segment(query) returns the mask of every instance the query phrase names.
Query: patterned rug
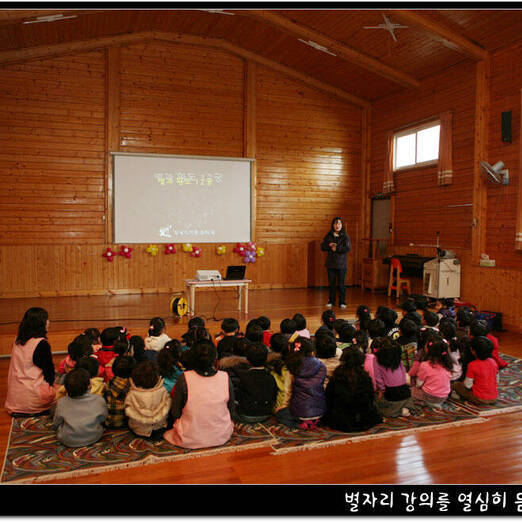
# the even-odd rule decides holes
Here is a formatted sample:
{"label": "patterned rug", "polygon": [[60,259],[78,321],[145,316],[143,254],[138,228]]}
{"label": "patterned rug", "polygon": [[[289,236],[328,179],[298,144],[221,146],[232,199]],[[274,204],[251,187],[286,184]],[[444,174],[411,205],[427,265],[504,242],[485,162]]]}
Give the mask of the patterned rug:
{"label": "patterned rug", "polygon": [[165,441],[154,442],[135,436],[127,430],[107,430],[98,442],[90,446],[79,448],[66,448],[57,441],[50,416],[12,419],[12,427],[0,482],[19,483],[33,483],[84,475],[97,472],[128,468],[163,462],[206,456],[263,447],[272,447],[273,454],[347,443],[423,430],[442,428],[477,422],[483,422],[487,420],[448,405],[444,410],[436,411],[425,408],[420,417],[389,419],[368,431],[359,433],[346,433],[323,428],[308,431],[294,430],[278,424],[272,419],[262,424],[236,424],[234,433],[230,441],[224,446],[201,450],[188,450],[170,445]]}
{"label": "patterned rug", "polygon": [[499,379],[498,388],[499,396],[495,404],[491,405],[476,405],[470,402],[451,399],[449,401],[456,407],[463,411],[480,416],[488,416],[522,410],[522,359],[503,354],[502,357],[509,365],[499,372]]}

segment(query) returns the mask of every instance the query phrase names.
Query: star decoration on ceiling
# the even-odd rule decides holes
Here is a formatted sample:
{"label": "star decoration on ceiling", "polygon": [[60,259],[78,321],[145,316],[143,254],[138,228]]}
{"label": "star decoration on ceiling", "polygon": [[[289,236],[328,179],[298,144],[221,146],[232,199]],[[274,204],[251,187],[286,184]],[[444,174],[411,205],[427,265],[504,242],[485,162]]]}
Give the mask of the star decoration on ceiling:
{"label": "star decoration on ceiling", "polygon": [[402,28],[407,28],[408,26],[393,23],[384,13],[382,15],[384,19],[384,23],[377,26],[364,26],[364,29],[384,29],[388,31],[391,35],[394,41],[397,42],[397,39],[394,33],[395,29]]}

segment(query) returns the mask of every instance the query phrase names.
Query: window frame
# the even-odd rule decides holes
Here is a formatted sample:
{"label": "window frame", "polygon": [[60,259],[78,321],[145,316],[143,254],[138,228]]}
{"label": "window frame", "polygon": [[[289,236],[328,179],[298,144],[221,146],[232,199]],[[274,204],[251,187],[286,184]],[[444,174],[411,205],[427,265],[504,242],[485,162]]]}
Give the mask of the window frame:
{"label": "window frame", "polygon": [[441,121],[439,117],[425,122],[413,125],[407,127],[393,132],[393,164],[392,166],[393,172],[397,172],[419,168],[433,166],[438,164],[440,158],[439,154],[436,159],[420,162],[416,162],[412,164],[396,167],[397,149],[397,138],[408,135],[415,134],[415,160],[417,156],[417,132],[439,125],[439,145],[440,143],[440,131]]}

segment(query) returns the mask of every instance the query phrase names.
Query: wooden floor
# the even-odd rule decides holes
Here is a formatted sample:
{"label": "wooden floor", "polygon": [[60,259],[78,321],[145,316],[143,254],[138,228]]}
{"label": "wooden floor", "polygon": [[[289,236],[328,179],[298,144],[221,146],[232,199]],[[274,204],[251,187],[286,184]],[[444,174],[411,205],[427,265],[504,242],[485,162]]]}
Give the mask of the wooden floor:
{"label": "wooden floor", "polygon": [[[48,483],[87,484],[521,484],[522,478],[522,412],[491,416],[488,422],[372,440],[320,449],[300,451],[274,456],[269,448],[265,448],[96,474]],[[8,353],[19,322],[26,308],[40,305],[49,311],[51,322],[49,337],[54,351],[65,350],[69,341],[85,327],[94,326],[100,329],[117,324],[125,324],[132,334],[145,335],[149,318],[158,315],[167,318],[167,333],[176,338],[186,330],[188,318],[168,318],[170,295],[133,295],[104,297],[74,297],[0,300],[0,353]],[[237,317],[243,328],[250,319],[263,315],[269,316],[276,331],[282,319],[298,312],[305,314],[312,332],[318,327],[327,297],[327,289],[299,289],[295,290],[258,290],[250,292],[250,309],[248,315],[237,311],[235,293],[230,291],[198,293],[198,314],[207,318],[207,326],[212,333],[218,332],[222,317]],[[348,308],[342,312],[336,308],[339,317],[352,318],[358,304],[366,304],[373,311],[381,304],[395,306],[386,296],[354,288],[347,292]],[[522,357],[522,335],[502,331],[498,334],[502,352]],[[2,410],[0,414],[0,458],[4,458],[12,419]],[[9,359],[0,359],[0,402],[4,403]],[[55,361],[59,362],[64,355],[55,354]]]}

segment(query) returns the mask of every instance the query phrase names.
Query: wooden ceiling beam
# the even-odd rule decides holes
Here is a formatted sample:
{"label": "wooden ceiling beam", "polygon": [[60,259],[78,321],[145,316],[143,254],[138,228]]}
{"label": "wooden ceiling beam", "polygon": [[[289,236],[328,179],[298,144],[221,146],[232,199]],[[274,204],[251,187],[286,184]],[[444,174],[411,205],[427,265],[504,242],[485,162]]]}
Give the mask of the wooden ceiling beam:
{"label": "wooden ceiling beam", "polygon": [[340,58],[355,64],[378,75],[408,88],[417,88],[421,85],[417,79],[405,73],[391,67],[344,44],[308,27],[293,21],[273,11],[263,10],[237,10],[233,13],[244,15],[268,24],[270,24],[287,33],[297,37],[312,41],[325,47]]}
{"label": "wooden ceiling beam", "polygon": [[0,52],[0,65],[13,64],[32,60],[45,59],[82,52],[94,51],[111,47],[128,45],[155,40],[186,44],[208,46],[222,49],[244,58],[266,66],[303,82],[317,89],[334,95],[355,105],[366,108],[371,105],[368,101],[355,96],[343,90],[298,71],[234,45],[224,40],[185,34],[148,31],[146,32],[134,33],[77,41],[54,45],[33,47]]}
{"label": "wooden ceiling beam", "polygon": [[409,10],[391,10],[387,11],[403,23],[411,26],[415,26],[428,33],[437,40],[447,47],[455,51],[477,60],[484,60],[488,54],[486,50],[465,37],[442,25],[435,22],[426,16],[418,12]]}

